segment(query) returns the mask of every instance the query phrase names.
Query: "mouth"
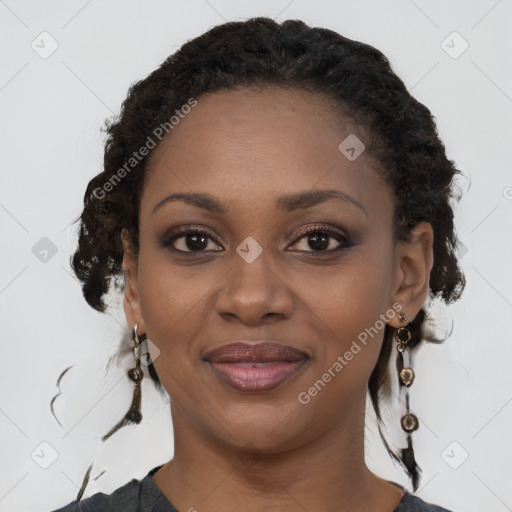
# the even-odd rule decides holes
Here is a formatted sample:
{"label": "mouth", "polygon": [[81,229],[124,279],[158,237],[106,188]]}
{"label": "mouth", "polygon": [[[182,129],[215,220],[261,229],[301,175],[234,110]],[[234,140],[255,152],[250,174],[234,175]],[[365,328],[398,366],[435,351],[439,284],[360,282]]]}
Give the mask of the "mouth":
{"label": "mouth", "polygon": [[205,354],[204,359],[215,376],[238,391],[251,392],[271,391],[298,373],[309,359],[309,355],[303,351],[290,346],[270,341],[263,341],[255,344],[244,342],[236,342],[213,349]]}

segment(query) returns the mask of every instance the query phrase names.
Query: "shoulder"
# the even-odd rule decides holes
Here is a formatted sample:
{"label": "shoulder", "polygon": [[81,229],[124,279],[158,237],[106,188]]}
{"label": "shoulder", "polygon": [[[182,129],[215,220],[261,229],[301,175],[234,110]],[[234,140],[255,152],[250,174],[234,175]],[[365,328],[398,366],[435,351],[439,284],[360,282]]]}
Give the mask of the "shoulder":
{"label": "shoulder", "polygon": [[411,494],[407,492],[393,512],[451,512],[451,511],[436,505],[426,502],[420,498]]}
{"label": "shoulder", "polygon": [[120,487],[110,494],[106,494],[101,492],[93,495],[84,499],[72,501],[67,505],[51,512],[116,512],[120,511],[125,512],[137,512],[140,508],[141,488],[141,480],[132,479],[131,481]]}

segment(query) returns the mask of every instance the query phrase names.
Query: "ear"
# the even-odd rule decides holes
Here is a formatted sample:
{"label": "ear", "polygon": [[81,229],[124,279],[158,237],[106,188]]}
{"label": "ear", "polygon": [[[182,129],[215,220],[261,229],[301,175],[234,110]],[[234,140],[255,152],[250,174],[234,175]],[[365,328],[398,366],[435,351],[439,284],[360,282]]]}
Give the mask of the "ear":
{"label": "ear", "polygon": [[140,305],[140,301],[138,289],[137,272],[137,267],[136,258],[129,238],[129,234],[126,228],[122,228],[121,236],[123,247],[123,264],[125,285],[124,290],[123,306],[127,321],[131,329],[138,323],[137,329],[139,333],[145,333],[146,331]]}
{"label": "ear", "polygon": [[[402,305],[401,312],[405,313],[410,322],[415,317],[422,307],[427,297],[429,288],[430,274],[433,264],[433,245],[434,235],[432,225],[427,222],[422,222],[413,227],[411,240],[397,243],[395,251],[395,263],[392,301]],[[402,325],[396,316],[388,323],[394,327],[398,327]]]}

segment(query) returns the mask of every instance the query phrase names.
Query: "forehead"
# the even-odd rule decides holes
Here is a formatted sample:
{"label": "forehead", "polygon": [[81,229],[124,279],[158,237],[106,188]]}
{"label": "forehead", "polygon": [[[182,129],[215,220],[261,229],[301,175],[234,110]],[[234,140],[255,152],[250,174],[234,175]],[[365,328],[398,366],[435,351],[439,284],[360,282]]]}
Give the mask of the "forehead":
{"label": "forehead", "polygon": [[339,147],[349,137],[355,137],[363,143],[365,137],[362,130],[351,120],[343,116],[327,97],[302,91],[270,87],[265,89],[243,88],[219,91],[199,97],[196,106],[183,116],[155,150],[148,165],[144,196],[151,199],[145,208],[153,207],[164,194],[176,192],[207,192],[231,202],[237,197],[261,205],[261,197],[320,188],[338,188],[358,201],[376,201],[379,194],[386,193],[385,186],[374,169],[374,162],[363,152],[354,160],[349,160]]}

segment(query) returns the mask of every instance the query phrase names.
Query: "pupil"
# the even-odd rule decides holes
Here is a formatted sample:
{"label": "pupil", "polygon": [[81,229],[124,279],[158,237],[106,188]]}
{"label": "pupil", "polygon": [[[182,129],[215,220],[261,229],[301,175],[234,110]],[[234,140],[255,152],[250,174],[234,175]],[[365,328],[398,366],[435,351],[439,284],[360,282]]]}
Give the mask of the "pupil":
{"label": "pupil", "polygon": [[[309,243],[311,248],[315,250],[318,250],[325,249],[329,246],[328,236],[324,234],[315,234],[309,236]],[[319,243],[319,240],[323,240],[321,241]]]}
{"label": "pupil", "polygon": [[[191,250],[198,250],[206,248],[207,244],[207,239],[204,235],[198,234],[193,234],[195,235],[190,235],[186,237],[187,243],[187,248]],[[190,240],[193,240],[193,242],[189,243]],[[198,243],[197,240],[202,240]]]}

